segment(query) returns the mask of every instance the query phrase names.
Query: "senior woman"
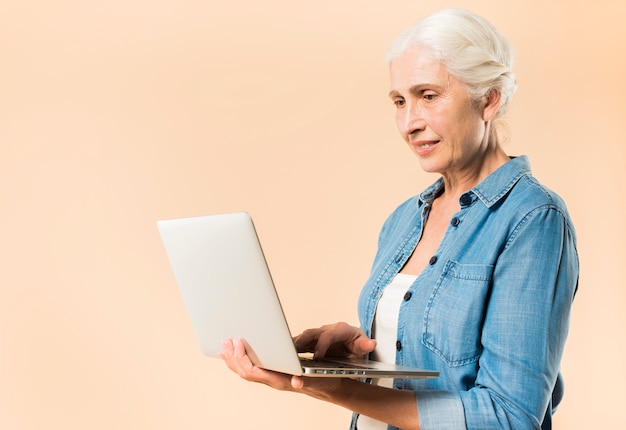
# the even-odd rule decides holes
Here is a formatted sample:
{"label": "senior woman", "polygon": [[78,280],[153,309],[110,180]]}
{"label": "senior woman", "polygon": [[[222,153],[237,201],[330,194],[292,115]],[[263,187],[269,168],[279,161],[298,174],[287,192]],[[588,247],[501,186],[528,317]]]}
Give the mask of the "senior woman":
{"label": "senior woman", "polygon": [[367,381],[296,377],[263,370],[252,365],[240,340],[225,340],[222,355],[228,366],[242,377],[280,389],[303,393],[354,410],[352,427],[360,430],[393,428],[416,429],[551,429],[551,416],[563,392],[559,368],[569,324],[570,311],[578,280],[578,261],[574,229],[562,199],[533,178],[527,157],[509,157],[502,149],[495,124],[510,101],[516,87],[510,45],[488,21],[468,11],[453,9],[436,13],[420,21],[400,36],[389,51],[391,86],[389,95],[396,108],[396,122],[400,133],[424,171],[439,174],[439,179],[418,195],[401,204],[384,223],[371,273],[359,297],[360,329],[342,322],[308,330],[295,339],[298,350],[324,354],[369,355],[379,360],[439,370],[440,378]]}

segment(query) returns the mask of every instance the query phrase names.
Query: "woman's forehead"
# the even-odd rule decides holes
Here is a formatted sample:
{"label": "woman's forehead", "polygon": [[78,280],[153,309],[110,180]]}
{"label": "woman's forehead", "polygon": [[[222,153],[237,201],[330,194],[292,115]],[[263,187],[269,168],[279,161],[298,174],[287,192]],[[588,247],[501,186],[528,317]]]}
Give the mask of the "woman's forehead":
{"label": "woman's forehead", "polygon": [[391,90],[396,91],[405,90],[412,87],[423,85],[438,85],[449,84],[451,76],[446,67],[438,60],[429,51],[415,47],[407,50],[390,62],[390,76]]}

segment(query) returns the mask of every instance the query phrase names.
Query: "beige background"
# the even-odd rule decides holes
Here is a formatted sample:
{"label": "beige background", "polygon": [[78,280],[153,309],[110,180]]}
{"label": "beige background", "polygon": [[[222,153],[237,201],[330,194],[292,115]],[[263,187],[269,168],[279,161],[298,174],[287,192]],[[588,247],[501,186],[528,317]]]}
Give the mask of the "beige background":
{"label": "beige background", "polygon": [[[623,267],[626,260],[624,218],[625,29],[623,1],[490,1],[442,2],[345,0],[292,1],[146,0],[0,0],[0,429],[214,429],[219,428],[346,429],[349,412],[297,395],[280,393],[239,380],[218,361],[200,355],[154,226],[158,219],[247,209],[255,218],[293,331],[341,319],[356,323],[356,297],[369,269],[380,224],[395,206],[436,179],[423,173],[395,131],[383,54],[393,37],[415,20],[440,7],[463,5],[489,18],[506,34],[516,49],[519,90],[509,114],[510,133],[509,154],[529,154],[537,177],[564,197],[577,227],[583,269],[563,366],[567,385],[566,399],[556,417],[557,429],[626,428],[623,409],[626,358]],[[305,291],[320,293],[305,301]]]}

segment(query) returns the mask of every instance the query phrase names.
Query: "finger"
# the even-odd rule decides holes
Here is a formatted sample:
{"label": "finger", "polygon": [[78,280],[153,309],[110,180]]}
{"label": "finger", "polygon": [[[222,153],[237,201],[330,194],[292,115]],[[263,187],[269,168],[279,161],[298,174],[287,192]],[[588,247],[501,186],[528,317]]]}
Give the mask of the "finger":
{"label": "finger", "polygon": [[244,379],[253,382],[262,383],[271,387],[282,390],[291,389],[291,376],[277,372],[269,371],[258,367],[253,364],[246,352],[245,342],[241,339],[227,340],[222,341],[223,351],[219,353],[230,369]]}
{"label": "finger", "polygon": [[246,349],[243,340],[239,339],[235,339],[232,343],[234,348],[233,355],[234,356],[240,358],[247,357]]}
{"label": "finger", "polygon": [[292,376],[290,381],[291,383],[292,388],[298,390],[304,387],[304,379],[300,376]]}
{"label": "finger", "polygon": [[222,341],[223,350],[218,354],[226,363],[229,368],[243,378],[248,379],[254,367],[246,353],[244,343],[239,339],[231,340],[233,339],[227,339]]}
{"label": "finger", "polygon": [[355,355],[362,356],[367,354],[371,352],[375,349],[377,344],[376,340],[364,337],[364,338],[357,338],[353,344],[353,351],[352,351]]}
{"label": "finger", "polygon": [[315,358],[324,357],[332,348],[334,355],[343,356],[352,351],[347,347],[361,332],[357,329],[345,323],[336,323],[334,324],[324,325],[319,328],[306,330],[300,335],[295,338],[295,344],[298,352],[313,352]]}
{"label": "finger", "polygon": [[225,361],[233,354],[234,348],[233,344],[231,339],[223,339],[221,342],[222,348],[222,352],[221,350],[218,354],[221,359]]}
{"label": "finger", "polygon": [[376,348],[376,341],[367,337],[367,335],[359,328],[343,323],[338,323],[332,332],[333,338],[324,339],[322,336],[318,344],[318,351],[321,354],[326,346],[326,341],[331,342],[325,354],[344,356],[351,357],[351,356],[362,357],[371,352]]}
{"label": "finger", "polygon": [[337,352],[338,355],[343,355],[347,352],[352,350],[351,344],[361,331],[345,323],[337,323],[331,325],[323,326],[320,334],[314,349],[314,357],[324,357],[333,346],[341,346]]}
{"label": "finger", "polygon": [[315,329],[308,329],[304,331],[299,335],[294,338],[294,343],[298,352],[312,352],[316,345],[318,340],[321,329],[317,328]]}

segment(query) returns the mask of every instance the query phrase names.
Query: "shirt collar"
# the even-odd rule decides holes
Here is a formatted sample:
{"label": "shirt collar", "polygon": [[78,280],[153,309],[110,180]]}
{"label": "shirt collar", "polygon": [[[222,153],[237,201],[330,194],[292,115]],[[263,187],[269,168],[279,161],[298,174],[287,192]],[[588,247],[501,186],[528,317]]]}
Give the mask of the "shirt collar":
{"label": "shirt collar", "polygon": [[[481,200],[487,207],[491,207],[496,203],[511,190],[521,177],[531,174],[531,170],[530,163],[527,156],[521,156],[517,157],[511,157],[511,160],[500,167],[481,182],[469,191]],[[443,178],[439,178],[438,180],[423,191],[419,196],[418,205],[426,204],[430,204],[443,189],[444,185]]]}

